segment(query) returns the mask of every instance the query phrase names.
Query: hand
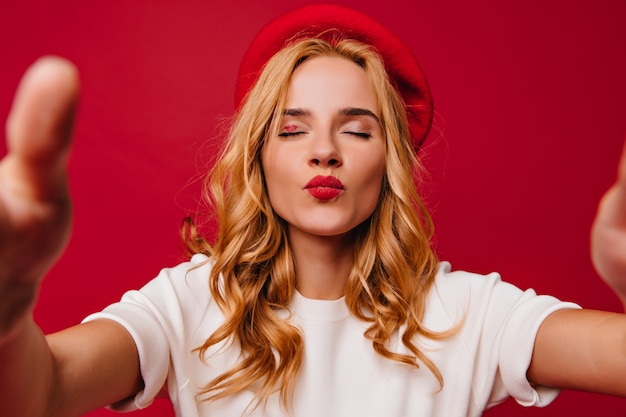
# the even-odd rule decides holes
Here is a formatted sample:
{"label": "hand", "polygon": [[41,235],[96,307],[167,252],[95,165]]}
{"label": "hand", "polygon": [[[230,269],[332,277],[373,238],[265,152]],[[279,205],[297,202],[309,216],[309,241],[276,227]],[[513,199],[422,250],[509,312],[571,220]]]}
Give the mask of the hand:
{"label": "hand", "polygon": [[602,198],[592,229],[591,250],[592,258],[595,268],[608,285],[614,290],[626,308],[626,146],[623,151],[619,165],[617,181]]}
{"label": "hand", "polygon": [[63,251],[69,237],[71,225],[71,207],[67,179],[67,163],[75,108],[78,92],[78,75],[74,66],[61,58],[45,57],[40,59],[28,69],[18,88],[7,123],[7,143],[8,153],[0,162],[0,341],[32,310],[41,279]]}

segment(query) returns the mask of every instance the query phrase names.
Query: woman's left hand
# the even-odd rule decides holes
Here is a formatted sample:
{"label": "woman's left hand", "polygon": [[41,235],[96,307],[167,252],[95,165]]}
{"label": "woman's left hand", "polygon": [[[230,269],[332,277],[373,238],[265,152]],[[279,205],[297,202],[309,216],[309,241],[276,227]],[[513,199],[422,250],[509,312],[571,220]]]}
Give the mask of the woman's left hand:
{"label": "woman's left hand", "polygon": [[600,202],[597,214],[592,228],[591,239],[591,250],[592,258],[595,268],[603,279],[616,293],[626,308],[626,147],[624,147],[619,165],[617,181],[605,194]]}

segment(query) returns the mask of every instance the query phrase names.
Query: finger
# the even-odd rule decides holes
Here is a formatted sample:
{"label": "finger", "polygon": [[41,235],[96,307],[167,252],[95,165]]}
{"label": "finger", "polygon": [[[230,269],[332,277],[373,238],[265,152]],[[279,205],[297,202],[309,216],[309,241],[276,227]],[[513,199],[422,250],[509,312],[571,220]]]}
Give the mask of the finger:
{"label": "finger", "polygon": [[600,201],[599,208],[596,218],[595,223],[602,226],[614,227],[622,230],[626,230],[626,146],[624,146],[618,166],[617,173],[617,179],[613,186],[608,190]]}
{"label": "finger", "polygon": [[626,282],[623,278],[626,271],[626,259],[624,255],[626,251],[626,148],[624,146],[618,168],[618,178],[614,185],[605,193],[600,202],[596,216],[592,226],[591,235],[591,253],[593,262],[597,271],[614,290],[626,305]]}
{"label": "finger", "polygon": [[52,183],[59,181],[59,176],[64,175],[66,162],[69,151],[74,116],[78,93],[78,73],[75,67],[68,61],[58,57],[43,57],[34,63],[26,72],[18,88],[7,124],[7,146],[13,169],[19,170],[36,192],[45,193]]}
{"label": "finger", "polygon": [[618,181],[623,185],[621,186],[626,187],[626,142],[623,148],[618,168]]}

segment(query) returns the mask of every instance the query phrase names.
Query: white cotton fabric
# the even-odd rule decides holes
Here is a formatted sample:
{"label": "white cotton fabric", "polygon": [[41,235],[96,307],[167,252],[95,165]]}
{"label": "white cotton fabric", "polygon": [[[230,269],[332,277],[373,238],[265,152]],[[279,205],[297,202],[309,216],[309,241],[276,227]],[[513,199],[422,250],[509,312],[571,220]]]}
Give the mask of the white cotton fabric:
{"label": "white cotton fabric", "polygon": [[[417,369],[380,357],[363,335],[367,325],[351,315],[343,299],[331,301],[307,299],[297,293],[284,317],[302,328],[305,341],[305,357],[297,382],[293,404],[293,415],[298,417],[367,416],[405,417],[480,416],[483,410],[511,396],[524,406],[545,406],[557,396],[559,390],[543,387],[531,387],[526,377],[537,330],[546,316],[558,309],[579,307],[548,296],[537,296],[533,290],[524,291],[501,281],[498,274],[480,275],[463,272],[451,272],[450,264],[443,262],[427,300],[425,325],[433,331],[446,331],[461,323],[457,332],[446,340],[435,341],[421,337],[416,340],[418,345],[435,364],[443,376],[445,386],[439,391],[438,381],[425,366]],[[198,391],[212,379],[230,368],[238,359],[238,349],[212,349],[205,364],[194,351],[223,322],[223,316],[210,294],[208,287],[208,277],[211,266],[204,255],[195,255],[191,261],[163,271],[142,289],[126,293],[121,300],[84,320],[109,319],[117,321],[129,331],[137,345],[145,388],[133,398],[111,407],[117,410],[126,411],[148,407],[165,383],[178,417],[241,416],[255,396],[250,390],[217,402],[202,402],[197,399]],[[248,411],[250,416],[288,416],[276,397],[271,398],[266,407]],[[396,336],[390,347],[399,352],[407,351]]]}

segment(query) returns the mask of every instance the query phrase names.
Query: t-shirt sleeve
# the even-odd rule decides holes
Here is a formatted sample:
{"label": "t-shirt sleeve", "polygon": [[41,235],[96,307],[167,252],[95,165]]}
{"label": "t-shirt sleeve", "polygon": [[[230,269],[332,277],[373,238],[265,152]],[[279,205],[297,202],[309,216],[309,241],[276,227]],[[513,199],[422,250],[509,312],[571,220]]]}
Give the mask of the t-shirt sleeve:
{"label": "t-shirt sleeve", "polygon": [[103,311],[91,315],[85,318],[84,322],[100,319],[107,319],[115,321],[124,327],[131,335],[136,345],[140,361],[140,369],[144,387],[136,396],[110,406],[110,408],[121,411],[130,411],[145,408],[151,404],[166,382],[170,362],[168,341],[164,334],[161,323],[153,313],[155,309],[150,300],[137,291],[129,291],[123,295],[120,301],[107,307]]}
{"label": "t-shirt sleeve", "polygon": [[[83,322],[104,319],[112,320],[123,326],[131,335],[136,345],[139,357],[141,375],[144,383],[144,388],[133,397],[111,405],[108,408],[118,411],[131,411],[145,408],[151,404],[167,382],[172,373],[172,356],[185,355],[185,329],[190,324],[184,320],[186,308],[195,308],[200,301],[195,297],[199,294],[208,293],[208,286],[199,291],[189,286],[189,281],[207,285],[204,277],[208,277],[208,271],[205,267],[197,268],[201,263],[206,263],[207,259],[204,255],[195,255],[190,262],[181,264],[173,268],[162,270],[157,277],[145,285],[142,289],[129,291],[123,295],[119,302],[110,305],[101,311],[85,318]],[[191,273],[200,276],[200,280],[189,280]],[[179,299],[185,299],[187,304],[182,306]]]}
{"label": "t-shirt sleeve", "polygon": [[542,322],[552,313],[561,309],[577,309],[581,307],[573,303],[563,302],[551,296],[539,295],[532,289],[524,291],[515,286],[501,280],[499,274],[494,273],[485,275],[475,274],[459,271],[452,272],[449,264],[443,261],[435,285],[436,298],[452,323],[461,323],[459,339],[463,345],[462,349],[472,363],[471,373],[472,397],[477,407],[482,409],[491,407],[511,397],[524,406],[545,406],[554,400],[561,390],[553,388],[533,385],[527,380],[527,371],[530,365],[536,336]]}
{"label": "t-shirt sleeve", "polygon": [[506,322],[501,331],[501,338],[499,343],[498,362],[498,368],[502,386],[518,403],[524,406],[533,406],[542,407],[547,405],[553,401],[559,393],[559,389],[537,385],[531,385],[527,378],[527,372],[531,362],[534,345],[537,333],[543,321],[552,313],[558,310],[568,308],[581,308],[575,304],[563,302],[553,297],[544,295],[538,295],[532,290],[527,290],[522,295],[507,318]]}

